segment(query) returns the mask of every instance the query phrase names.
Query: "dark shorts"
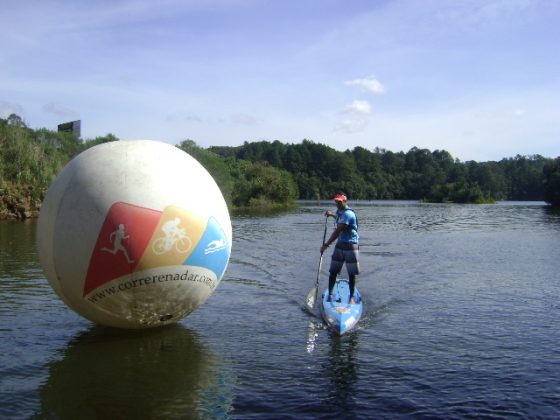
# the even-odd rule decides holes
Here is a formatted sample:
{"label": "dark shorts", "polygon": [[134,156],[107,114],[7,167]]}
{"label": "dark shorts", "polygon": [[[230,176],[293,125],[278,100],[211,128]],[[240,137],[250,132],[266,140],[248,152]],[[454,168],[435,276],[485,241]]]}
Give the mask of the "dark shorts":
{"label": "dark shorts", "polygon": [[359,248],[358,244],[338,244],[337,242],[331,258],[331,265],[329,271],[332,274],[339,274],[345,262],[346,264],[346,268],[349,276],[352,275],[358,275],[360,271],[359,266]]}

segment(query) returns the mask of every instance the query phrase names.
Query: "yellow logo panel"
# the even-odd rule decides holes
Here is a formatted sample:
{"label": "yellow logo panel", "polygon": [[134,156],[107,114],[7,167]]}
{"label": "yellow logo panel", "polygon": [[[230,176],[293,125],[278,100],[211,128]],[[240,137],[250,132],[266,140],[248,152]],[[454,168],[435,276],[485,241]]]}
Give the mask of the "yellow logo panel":
{"label": "yellow logo panel", "polygon": [[191,254],[200,240],[206,228],[207,221],[199,216],[175,206],[168,206],[164,210],[158,225],[140,261],[138,269],[146,269],[170,265],[182,265]]}

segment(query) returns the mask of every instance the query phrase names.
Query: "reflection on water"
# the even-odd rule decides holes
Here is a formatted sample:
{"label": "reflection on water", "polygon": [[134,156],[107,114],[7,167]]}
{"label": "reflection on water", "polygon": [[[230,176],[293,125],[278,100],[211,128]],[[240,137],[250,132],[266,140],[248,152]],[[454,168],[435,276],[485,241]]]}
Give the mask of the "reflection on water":
{"label": "reflection on water", "polygon": [[317,321],[310,321],[308,328],[308,336],[307,340],[306,351],[311,354],[315,349],[318,343],[319,334],[319,330],[323,329],[322,323],[320,323]]}
{"label": "reflection on water", "polygon": [[25,270],[31,266],[36,266],[35,235],[36,220],[27,220],[25,221],[0,221],[0,277],[4,277],[4,273],[11,273],[15,272],[26,275]]}
{"label": "reflection on water", "polygon": [[356,383],[358,379],[358,366],[356,356],[358,348],[358,336],[355,332],[345,336],[339,336],[332,334],[328,356],[328,362],[325,366],[325,376],[328,380],[327,399],[326,404],[343,412],[350,416],[353,411],[353,398],[356,393]]}
{"label": "reflection on water", "polygon": [[125,413],[127,418],[170,418],[223,417],[229,411],[232,399],[229,380],[225,380],[220,369],[220,362],[209,349],[201,344],[196,334],[179,325],[173,325],[165,328],[139,331],[114,330],[102,327],[94,327],[72,339],[64,350],[61,359],[53,362],[48,367],[48,381],[40,388],[41,406],[38,418],[122,418]]}
{"label": "reflection on water", "polygon": [[560,207],[551,207],[549,206],[544,208],[544,223],[555,224],[556,228],[560,228]]}

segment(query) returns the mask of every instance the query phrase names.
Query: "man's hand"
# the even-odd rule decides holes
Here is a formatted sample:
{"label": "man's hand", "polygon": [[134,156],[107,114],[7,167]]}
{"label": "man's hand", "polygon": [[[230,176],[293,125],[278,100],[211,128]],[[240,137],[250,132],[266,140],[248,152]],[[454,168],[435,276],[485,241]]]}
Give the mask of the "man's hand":
{"label": "man's hand", "polygon": [[325,216],[330,217],[335,217],[335,215],[332,211],[328,210],[325,212]]}

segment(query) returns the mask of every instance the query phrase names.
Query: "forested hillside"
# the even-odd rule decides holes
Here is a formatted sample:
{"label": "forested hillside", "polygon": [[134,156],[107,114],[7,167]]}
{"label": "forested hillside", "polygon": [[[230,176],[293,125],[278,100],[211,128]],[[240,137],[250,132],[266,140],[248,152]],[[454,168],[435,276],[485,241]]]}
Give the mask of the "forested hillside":
{"label": "forested hillside", "polygon": [[[220,147],[200,148],[193,140],[186,140],[176,145],[197,159],[215,178],[230,208],[287,208],[297,199],[324,199],[332,197],[335,192],[344,191],[353,199],[409,199],[436,202],[480,203],[500,200],[545,200],[555,205],[560,205],[560,158],[552,159],[536,155],[505,158],[498,162],[461,162],[444,150],[411,149],[407,152],[394,152],[377,148],[372,151],[360,146],[343,152],[307,139],[298,144],[286,144],[279,141],[270,142],[264,141],[248,143],[235,147]],[[28,127],[19,116],[12,114],[6,119],[0,119],[0,218],[14,218],[23,219],[37,215],[48,186],[66,163],[76,155],[94,145],[119,139],[112,134],[83,141],[70,134],[43,129],[34,130]]]}
{"label": "forested hillside", "polygon": [[42,129],[35,130],[28,128],[24,122],[19,116],[12,114],[6,119],[0,119],[0,219],[12,218],[23,219],[37,216],[39,210],[46,191],[53,179],[70,159],[82,151],[94,145],[108,141],[118,140],[114,136],[110,135],[83,142],[71,134]]}
{"label": "forested hillside", "polygon": [[[491,202],[498,200],[545,200],[545,188],[554,189],[554,178],[559,169],[553,160],[539,155],[505,158],[498,162],[461,162],[446,151],[413,148],[406,152],[393,152],[378,148],[371,150],[361,147],[341,152],[322,144],[304,139],[300,144],[285,144],[278,141],[246,143],[237,147],[210,147],[211,151],[225,158],[232,157],[257,162],[264,162],[290,172],[297,184],[300,198],[312,199],[329,197],[338,190],[343,190],[355,199],[414,199],[437,202],[460,202],[464,203]],[[545,167],[549,168],[547,173],[551,181],[545,182]]]}
{"label": "forested hillside", "polygon": [[[12,114],[6,119],[0,119],[0,219],[24,219],[37,216],[48,187],[67,162],[84,150],[97,144],[120,140],[112,134],[84,141],[69,133],[62,133],[45,129],[32,130],[19,116]],[[251,162],[233,158],[222,158],[210,151],[198,147],[194,142],[186,140],[177,146],[192,155],[202,163],[216,179],[230,208],[285,208],[293,205],[298,196],[297,187],[291,175],[286,171],[261,162]]]}

